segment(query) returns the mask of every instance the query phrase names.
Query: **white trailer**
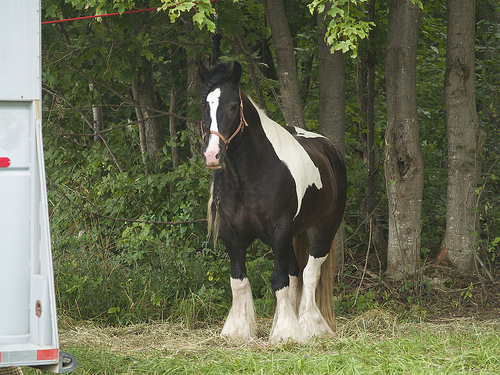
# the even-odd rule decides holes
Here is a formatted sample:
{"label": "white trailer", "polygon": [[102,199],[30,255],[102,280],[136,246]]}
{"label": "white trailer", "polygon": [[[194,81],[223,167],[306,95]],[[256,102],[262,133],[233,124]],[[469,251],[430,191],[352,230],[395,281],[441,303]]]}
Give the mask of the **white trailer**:
{"label": "white trailer", "polygon": [[74,357],[59,350],[57,321],[45,175],[41,127],[41,0],[0,0],[0,7],[0,374],[9,366],[36,366],[55,373],[72,371],[76,365]]}

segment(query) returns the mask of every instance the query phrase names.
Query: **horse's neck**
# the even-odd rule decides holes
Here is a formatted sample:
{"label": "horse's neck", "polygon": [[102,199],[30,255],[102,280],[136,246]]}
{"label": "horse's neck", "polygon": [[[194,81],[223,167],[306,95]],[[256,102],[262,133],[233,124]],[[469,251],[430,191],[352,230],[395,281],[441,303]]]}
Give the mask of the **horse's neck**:
{"label": "horse's neck", "polygon": [[241,140],[237,141],[233,141],[229,147],[231,150],[228,150],[227,160],[229,171],[237,180],[243,176],[251,175],[255,172],[258,172],[266,162],[263,158],[265,154],[264,149],[266,147],[265,134],[261,123],[261,119],[259,111],[253,102],[248,97],[244,104],[244,115],[246,123],[244,127]]}

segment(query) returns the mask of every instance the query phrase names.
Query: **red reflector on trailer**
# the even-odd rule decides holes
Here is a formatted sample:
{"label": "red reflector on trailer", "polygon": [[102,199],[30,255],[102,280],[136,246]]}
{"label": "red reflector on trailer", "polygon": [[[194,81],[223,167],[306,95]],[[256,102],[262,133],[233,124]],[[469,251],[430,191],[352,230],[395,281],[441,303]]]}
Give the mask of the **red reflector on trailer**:
{"label": "red reflector on trailer", "polygon": [[59,350],[57,349],[46,349],[42,350],[38,350],[37,353],[37,359],[38,361],[45,360],[58,360],[59,358]]}
{"label": "red reflector on trailer", "polygon": [[10,166],[11,162],[9,158],[5,157],[0,157],[0,168],[5,168]]}

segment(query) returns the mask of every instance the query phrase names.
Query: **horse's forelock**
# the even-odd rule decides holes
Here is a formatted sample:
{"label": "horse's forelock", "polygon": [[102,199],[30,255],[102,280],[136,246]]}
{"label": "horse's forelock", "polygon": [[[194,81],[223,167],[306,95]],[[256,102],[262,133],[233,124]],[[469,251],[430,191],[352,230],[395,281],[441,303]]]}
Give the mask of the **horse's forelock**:
{"label": "horse's forelock", "polygon": [[230,63],[220,63],[208,71],[206,74],[206,81],[205,90],[202,96],[202,107],[206,99],[207,95],[215,89],[215,87],[227,82],[232,82],[232,67]]}

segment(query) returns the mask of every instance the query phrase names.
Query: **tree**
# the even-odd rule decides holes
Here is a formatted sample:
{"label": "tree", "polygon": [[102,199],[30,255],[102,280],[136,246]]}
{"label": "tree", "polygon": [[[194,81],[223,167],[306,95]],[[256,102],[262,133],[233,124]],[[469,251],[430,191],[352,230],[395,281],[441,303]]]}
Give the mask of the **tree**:
{"label": "tree", "polygon": [[[375,104],[376,90],[375,86],[376,76],[377,50],[375,39],[375,30],[372,28],[369,33],[368,39],[363,47],[359,48],[360,52],[358,61],[356,65],[356,83],[357,101],[361,114],[359,134],[362,143],[361,150],[364,162],[367,168],[367,181],[366,196],[361,205],[360,212],[367,225],[376,250],[385,251],[387,247],[387,243],[381,227],[377,222],[376,210],[377,202],[380,198],[377,195],[377,190],[378,174],[379,168],[376,162],[374,141],[375,139]],[[367,4],[367,10],[368,22],[375,22],[375,0],[370,0]]]}
{"label": "tree", "polygon": [[325,40],[326,28],[325,19],[327,13],[318,13],[318,69],[319,91],[319,105],[318,130],[336,145],[343,155],[345,155],[345,69],[344,56],[342,51],[336,51],[332,53]]}
{"label": "tree", "polygon": [[[317,14],[318,60],[319,100],[318,131],[332,141],[345,157],[345,67],[344,54],[339,50],[332,52],[326,41],[326,27],[330,19],[328,12],[331,8],[331,4],[328,4],[323,12]],[[330,263],[335,260],[337,264],[342,264],[343,260],[345,236],[342,226],[336,236],[336,259],[329,259]],[[327,267],[334,268],[335,264],[328,264],[326,261],[322,269]]]}
{"label": "tree", "polygon": [[389,231],[387,255],[387,276],[398,279],[414,272],[418,265],[420,253],[421,211],[423,188],[423,160],[419,137],[417,114],[416,60],[421,9],[409,0],[391,0],[388,29],[385,71],[386,75],[387,117],[385,163],[385,171],[389,210]]}
{"label": "tree", "polygon": [[290,32],[284,6],[283,0],[265,0],[265,5],[267,17],[270,26],[276,54],[278,76],[280,84],[282,103],[282,109],[287,125],[305,128],[305,124],[301,98],[293,43]]}
{"label": "tree", "polygon": [[462,270],[470,270],[473,265],[475,250],[475,239],[478,233],[479,218],[476,211],[477,205],[475,193],[480,172],[480,168],[478,160],[485,138],[477,116],[476,105],[475,54],[475,0],[448,0],[448,21],[446,57],[446,68],[444,84],[447,135],[448,143],[448,180],[446,214],[446,231],[442,246],[453,266]]}
{"label": "tree", "polygon": [[159,108],[156,97],[156,93],[153,75],[153,66],[146,58],[142,58],[143,66],[141,70],[137,72],[137,76],[132,79],[131,86],[134,101],[137,103],[135,107],[136,115],[139,121],[139,130],[141,151],[143,155],[146,154],[151,158],[162,148],[165,142],[160,119],[156,115]]}

